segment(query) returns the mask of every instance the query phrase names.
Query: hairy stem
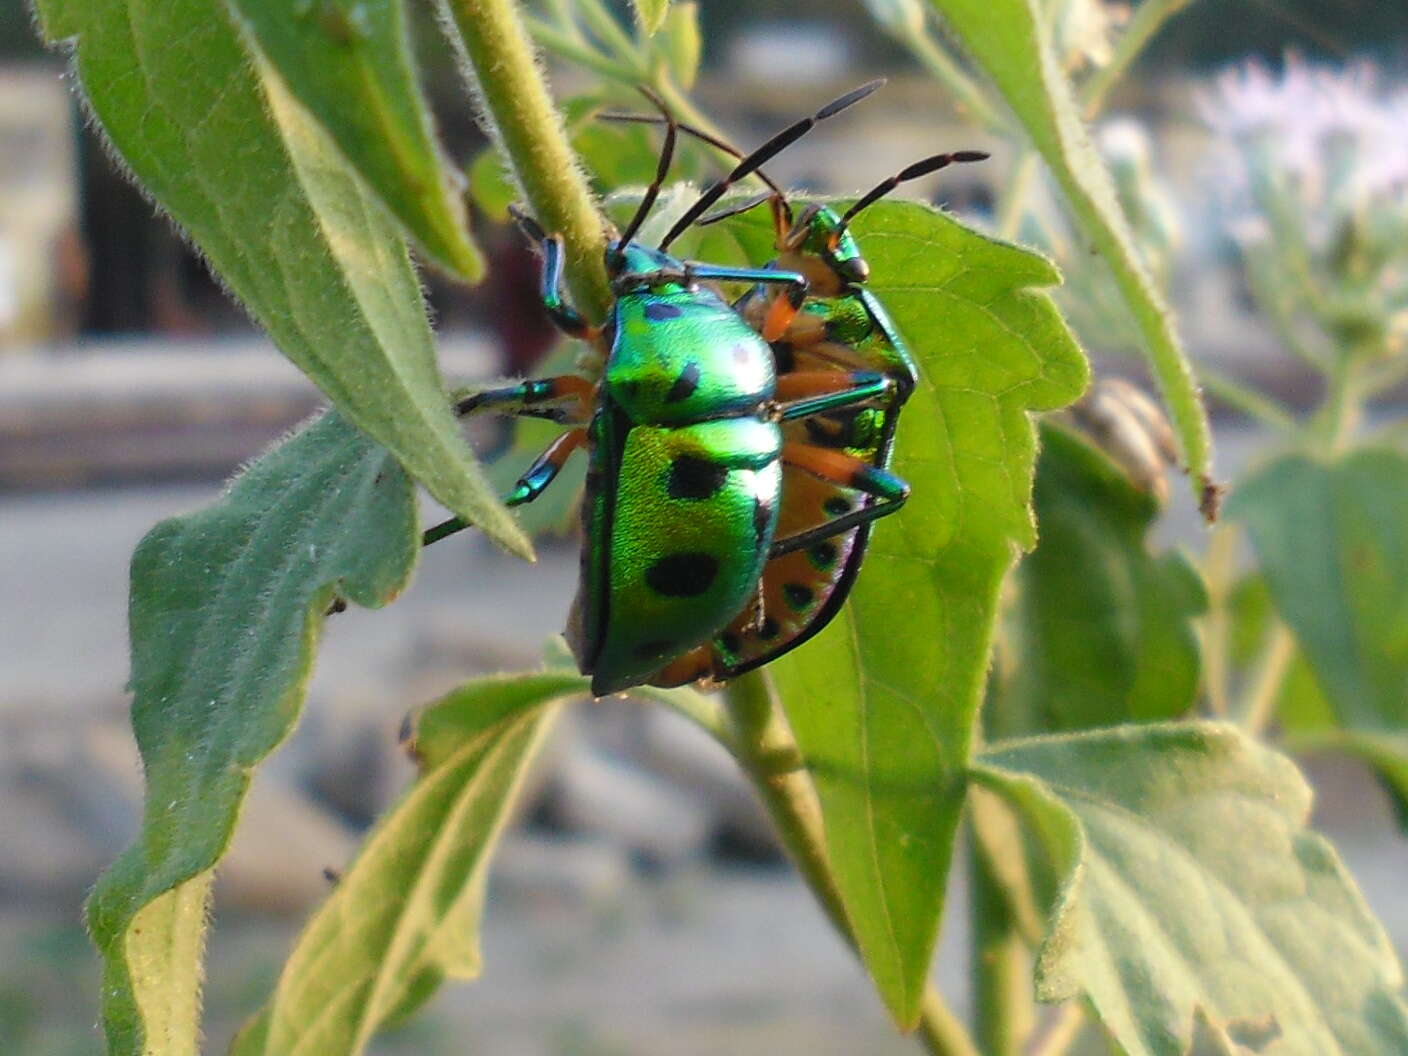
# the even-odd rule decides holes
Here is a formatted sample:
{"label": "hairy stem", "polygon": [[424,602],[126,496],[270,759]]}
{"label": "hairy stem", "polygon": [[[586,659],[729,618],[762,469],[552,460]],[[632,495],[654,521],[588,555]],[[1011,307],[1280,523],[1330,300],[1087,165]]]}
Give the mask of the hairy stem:
{"label": "hairy stem", "polygon": [[1028,954],[1000,885],[989,869],[982,848],[970,839],[969,866],[969,906],[972,931],[971,977],[974,981],[977,1040],[985,1056],[1018,1056],[1032,1026],[1032,977]]}
{"label": "hairy stem", "polygon": [[570,147],[560,115],[553,103],[524,25],[512,0],[445,0],[459,33],[478,89],[482,111],[529,207],[546,230],[562,235],[566,249],[567,284],[578,309],[595,322],[604,318],[612,301],[603,261],[605,234],[602,219],[585,178]]}
{"label": "hairy stem", "polygon": [[[728,707],[735,731],[732,751],[760,794],[778,830],[781,841],[831,923],[855,952],[857,945],[826,855],[821,809],[811,781],[766,674],[756,670],[736,679],[729,690]],[[980,1056],[980,1052],[957,1017],[948,1008],[939,992],[930,984],[921,1002],[921,1021],[916,1035],[931,1056]]]}

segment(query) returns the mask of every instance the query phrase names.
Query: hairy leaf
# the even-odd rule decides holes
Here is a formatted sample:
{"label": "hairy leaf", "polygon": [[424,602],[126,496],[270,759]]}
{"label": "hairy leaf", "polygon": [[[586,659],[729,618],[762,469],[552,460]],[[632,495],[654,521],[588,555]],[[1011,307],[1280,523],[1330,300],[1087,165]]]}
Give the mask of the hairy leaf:
{"label": "hairy leaf", "polygon": [[132,721],[144,764],[147,788],[141,834],[100,879],[86,907],[88,927],[104,958],[104,1024],[111,1056],[155,1052],[177,1056],[196,1052],[201,947],[210,871],[227,847],[252,769],[284,739],[298,717],[322,620],[335,596],[366,606],[381,607],[403,590],[419,554],[414,486],[393,457],[334,412],[299,431],[248,468],[220,500],[204,511],[163,521],[146,536],[133,555],[129,615],[132,658]]}
{"label": "hairy leaf", "polygon": [[986,672],[999,586],[1018,550],[1036,541],[1029,504],[1036,447],[1030,411],[1061,406],[1079,395],[1088,378],[1085,361],[1045,294],[1034,288],[1057,282],[1055,270],[1042,258],[976,234],[945,215],[918,204],[888,201],[859,214],[853,230],[873,270],[869,288],[886,307],[918,362],[921,379],[901,418],[893,469],[912,486],[912,497],[902,512],[879,523],[849,604],[818,639],[776,662],[771,670],[821,802],[831,863],[866,965],[897,1023],[914,1024],[940,918],[976,708]]}
{"label": "hairy leaf", "polygon": [[1192,619],[1204,609],[1206,597],[1198,574],[1180,553],[1151,554],[1147,536],[1160,508],[1155,497],[1137,488],[1106,456],[1074,434],[1057,426],[1043,427],[1034,496],[1040,541],[1036,550],[1023,560],[1015,580],[1018,594],[1011,626],[1010,680],[995,695],[985,715],[990,735],[997,737],[1093,728],[1128,721],[1150,721],[1175,717],[1192,706],[1199,680],[1199,650]]}
{"label": "hairy leaf", "polygon": [[435,263],[472,282],[483,274],[483,260],[470,239],[457,173],[444,159],[436,141],[430,112],[418,85],[404,4],[397,0],[229,0],[255,46],[291,92],[323,126],[369,186]]}
{"label": "hairy leaf", "polygon": [[[1049,20],[1043,15],[1040,0],[930,0],[999,89],[1063,189],[1071,210],[1086,236],[1110,268],[1123,297],[1143,334],[1145,350],[1181,440],[1185,462],[1197,489],[1211,482],[1211,442],[1204,407],[1170,314],[1139,253],[1110,178],[1083,125],[1072,89],[1051,43]],[[1210,502],[1211,491],[1200,497]]]}
{"label": "hairy leaf", "polygon": [[531,545],[491,491],[460,435],[436,367],[434,347],[417,280],[402,241],[331,141],[262,60],[252,60],[229,14],[218,0],[38,0],[46,36],[72,42],[79,80],[109,142],[143,187],[195,242],[221,277],[290,358],[363,430],[387,447],[439,500],[516,554],[531,556]]}
{"label": "hairy leaf", "polygon": [[489,860],[528,763],[555,715],[557,701],[586,691],[586,681],[574,673],[540,673],[479,679],[427,706],[418,716],[410,745],[420,767],[419,779],[377,825],[330,898],[306,926],[284,968],[272,998],[235,1039],[230,1056],[278,1056],[298,1052],[345,1056],[361,1053],[379,1027],[407,1014],[431,995],[445,978],[473,978],[480,970],[479,932]]}
{"label": "hairy leaf", "polygon": [[1408,1009],[1401,997],[1402,975],[1391,946],[1328,842],[1306,828],[1311,793],[1291,762],[1228,726],[1201,723],[1140,726],[999,743],[974,764],[975,793],[1005,805],[1021,827],[1036,900],[1048,919],[1035,973],[1039,998],[1050,1002],[1086,997],[1120,1046],[1132,1056],[1182,1056],[1194,1044],[1196,1015],[1206,1020],[1197,1042],[1206,1046],[1213,1023],[1218,1034],[1256,1051],[1264,1043],[1279,1056],[1366,1056],[1408,1050]]}
{"label": "hairy leaf", "polygon": [[1382,750],[1408,737],[1408,536],[1408,457],[1389,449],[1360,451],[1327,465],[1299,455],[1283,457],[1256,474],[1237,491],[1228,513],[1248,526],[1274,606],[1293,633],[1350,746],[1360,737],[1380,746],[1365,757],[1390,764],[1382,772],[1391,789],[1400,789],[1406,757],[1385,758]]}

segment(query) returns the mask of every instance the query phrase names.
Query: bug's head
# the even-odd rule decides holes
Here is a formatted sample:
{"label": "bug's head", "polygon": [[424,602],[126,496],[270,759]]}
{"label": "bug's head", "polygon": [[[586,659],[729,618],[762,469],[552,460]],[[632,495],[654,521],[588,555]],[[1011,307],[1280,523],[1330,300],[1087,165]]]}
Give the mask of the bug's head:
{"label": "bug's head", "polygon": [[782,233],[778,243],[780,267],[801,272],[808,279],[810,291],[821,296],[837,296],[847,285],[864,283],[870,276],[869,266],[841,216],[828,206],[814,203],[801,212],[788,230]]}
{"label": "bug's head", "polygon": [[677,270],[681,267],[680,262],[668,254],[636,241],[626,242],[616,239],[608,243],[605,253],[605,263],[609,278],[614,281],[623,277],[652,274],[664,270]]}

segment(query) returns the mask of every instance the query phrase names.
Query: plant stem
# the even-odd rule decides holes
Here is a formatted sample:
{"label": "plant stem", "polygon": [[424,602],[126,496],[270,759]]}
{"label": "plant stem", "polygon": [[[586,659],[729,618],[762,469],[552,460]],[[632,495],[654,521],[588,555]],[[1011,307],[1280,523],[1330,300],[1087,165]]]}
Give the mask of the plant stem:
{"label": "plant stem", "polygon": [[900,38],[928,73],[945,86],[954,97],[959,106],[967,110],[974,121],[992,131],[1002,133],[1010,132],[1010,126],[979,84],[961,69],[951,56],[925,32],[906,34]]}
{"label": "plant stem", "polygon": [[[766,674],[755,670],[735,680],[730,687],[727,705],[735,730],[733,747],[737,760],[753,782],[778,829],[780,839],[829,920],[854,951],[858,948],[826,854],[821,809],[813,786]],[[934,987],[928,985],[921,1002],[921,1018],[917,1036],[931,1056],[980,1056],[980,1051]]]}
{"label": "plant stem", "polygon": [[1072,1000],[1060,1008],[1043,1037],[1031,1051],[1030,1056],[1063,1056],[1075,1041],[1085,1021],[1085,1006],[1080,1000]]}
{"label": "plant stem", "polygon": [[1260,732],[1271,719],[1285,678],[1295,654],[1296,643],[1293,635],[1285,624],[1277,621],[1269,636],[1237,717],[1243,728],[1254,735]]}
{"label": "plant stem", "polygon": [[604,319],[612,300],[603,262],[605,235],[601,215],[569,144],[560,115],[553,104],[525,27],[512,0],[446,0],[473,70],[483,113],[531,210],[547,231],[560,234],[566,247],[566,282],[579,311],[594,322]]}
{"label": "plant stem", "polygon": [[1204,559],[1204,575],[1209,608],[1204,621],[1203,650],[1204,679],[1210,713],[1222,719],[1230,715],[1229,697],[1231,614],[1229,609],[1230,597],[1236,573],[1236,561],[1242,534],[1235,525],[1219,524],[1212,532]]}
{"label": "plant stem", "polygon": [[578,64],[606,78],[626,82],[631,79],[630,71],[611,58],[600,53],[590,44],[579,37],[574,38],[553,25],[531,15],[524,15],[524,23],[534,41],[544,49]]}
{"label": "plant stem", "polygon": [[1190,4],[1193,0],[1143,0],[1136,9],[1130,23],[1115,46],[1110,62],[1093,73],[1081,87],[1080,96],[1084,116],[1088,120],[1093,119],[1100,111],[1111,88],[1121,78],[1166,21]]}
{"label": "plant stem", "polygon": [[985,1056],[1018,1056],[1031,1029],[1032,981],[1027,951],[1000,886],[988,867],[982,848],[969,839],[969,907],[972,938],[970,975],[974,982],[977,1042]]}

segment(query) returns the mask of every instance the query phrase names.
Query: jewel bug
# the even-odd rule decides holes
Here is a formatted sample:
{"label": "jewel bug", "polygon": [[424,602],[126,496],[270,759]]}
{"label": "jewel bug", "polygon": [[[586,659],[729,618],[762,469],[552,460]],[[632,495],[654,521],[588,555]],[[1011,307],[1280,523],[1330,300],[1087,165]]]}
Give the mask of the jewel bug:
{"label": "jewel bug", "polygon": [[[663,105],[647,92],[667,127],[656,174],[625,231],[605,248],[605,263],[615,299],[603,326],[593,327],[562,298],[563,243],[520,211],[515,218],[543,255],[539,294],[551,318],[564,333],[592,343],[605,355],[600,383],[575,375],[538,379],[474,394],[456,406],[461,415],[485,410],[550,419],[570,427],[525,472],[505,501],[509,506],[531,502],[549,486],[573,451],[585,447],[588,459],[580,581],[565,632],[579,666],[599,696],[640,683],[716,636],[753,598],[773,544],[783,463],[826,457],[827,452],[783,439],[783,423],[888,394],[891,382],[877,373],[834,374],[827,386],[778,381],[768,338],[780,338],[805,300],[806,279],[778,268],[735,268],[685,261],[634,240],[669,172],[678,126]],[[718,187],[724,188],[758,168],[818,123],[864,98],[879,85],[875,82],[854,90],[780,132],[740,162]],[[702,281],[754,284],[781,291],[756,329]],[[466,525],[454,519],[425,533],[428,544]],[[702,213],[723,193],[709,189],[692,208]]]}
{"label": "jewel bug", "polygon": [[[653,679],[660,684],[677,684],[705,677],[721,682],[776,659],[819,633],[843,606],[865,557],[872,521],[898,511],[908,497],[908,486],[888,471],[900,410],[918,381],[916,368],[900,333],[876,297],[865,288],[870,268],[848,227],[856,215],[904,183],[954,164],[986,160],[984,151],[963,151],[933,155],[914,163],[873,187],[842,214],[824,203],[808,203],[796,214],[785,192],[764,176],[770,190],[712,214],[698,205],[680,217],[661,244],[667,246],[690,225],[714,223],[769,202],[773,216],[777,257],[764,267],[805,275],[809,296],[781,335],[771,338],[778,374],[797,394],[812,386],[828,388],[838,375],[881,375],[891,382],[889,399],[854,402],[784,424],[784,442],[808,448],[808,458],[784,462],[779,522],[755,601],[707,644],[676,660]],[[775,300],[763,286],[753,286],[733,307],[760,332]],[[738,148],[698,129],[682,124],[680,129],[738,158]],[[602,114],[606,120],[655,122],[652,115]]]}

